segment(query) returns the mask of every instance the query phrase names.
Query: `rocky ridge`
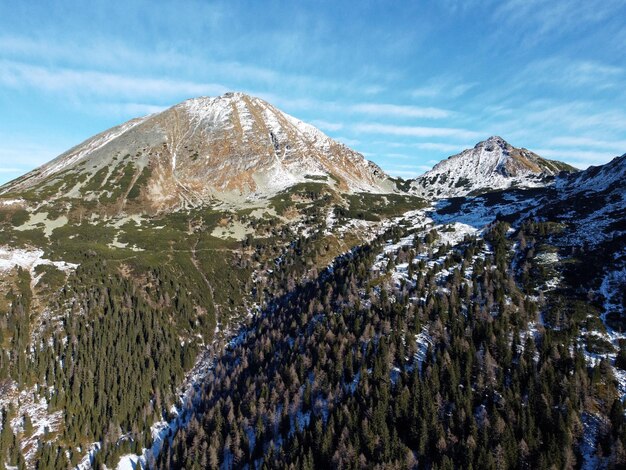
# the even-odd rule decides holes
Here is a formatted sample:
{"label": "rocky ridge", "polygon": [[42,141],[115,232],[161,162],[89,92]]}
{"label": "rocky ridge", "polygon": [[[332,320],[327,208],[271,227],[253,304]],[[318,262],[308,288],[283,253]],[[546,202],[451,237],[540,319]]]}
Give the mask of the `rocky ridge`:
{"label": "rocky ridge", "polygon": [[466,196],[513,187],[541,187],[552,181],[553,177],[564,171],[569,173],[578,170],[564,163],[543,158],[524,148],[515,148],[499,136],[494,136],[477,144],[471,149],[467,149],[440,162],[429,171],[412,181],[410,190],[421,197],[440,198]]}

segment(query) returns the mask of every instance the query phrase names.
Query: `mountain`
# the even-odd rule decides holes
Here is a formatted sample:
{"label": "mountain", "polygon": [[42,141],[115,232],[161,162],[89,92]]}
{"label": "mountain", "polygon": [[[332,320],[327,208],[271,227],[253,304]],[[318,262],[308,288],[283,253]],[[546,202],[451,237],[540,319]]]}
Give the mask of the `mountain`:
{"label": "mountain", "polygon": [[568,178],[563,178],[557,182],[557,186],[570,193],[590,191],[590,192],[607,191],[605,190],[616,191],[623,190],[623,184],[626,179],[626,154],[615,158],[608,163],[600,166],[593,166]]}
{"label": "mountain", "polygon": [[354,468],[496,468],[623,468],[626,463],[626,224],[626,155],[580,172],[492,138],[437,165],[429,175],[395,189],[392,180],[358,154],[260,100],[238,93],[190,100],[161,113],[134,120],[92,138],[53,161],[2,188],[0,214],[0,468]]}
{"label": "mountain", "polygon": [[130,211],[135,207],[152,212],[187,207],[194,207],[213,201],[241,204],[268,198],[293,185],[308,181],[326,181],[344,192],[389,192],[393,186],[384,172],[377,166],[346,146],[333,140],[312,126],[282,112],[263,100],[240,93],[227,93],[215,98],[203,97],[189,100],[159,113],[132,120],[92,137],[47,164],[0,188],[0,195],[25,194],[49,204],[66,199],[80,199],[97,206],[114,204]]}
{"label": "mountain", "polygon": [[536,187],[545,185],[552,177],[562,172],[574,172],[578,170],[562,162],[545,159],[526,149],[514,147],[500,137],[494,136],[477,144],[472,149],[468,149],[436,164],[432,169],[411,182],[411,192],[420,196],[439,198],[470,195],[512,187]]}
{"label": "mountain", "polygon": [[0,467],[51,468],[115,466],[121,456],[141,453],[143,449],[162,444],[160,432],[183,422],[193,413],[204,380],[212,373],[213,347],[223,348],[246,322],[271,308],[271,304],[318,276],[330,263],[372,239],[391,218],[424,205],[423,199],[396,191],[394,184],[378,167],[350,149],[261,100],[241,94],[227,94],[221,97],[192,99],[160,113],[130,121],[87,140],[46,165],[0,188],[0,445]]}
{"label": "mountain", "polygon": [[216,375],[206,383],[191,425],[179,431],[158,456],[157,469],[190,467],[199,455],[206,455],[207,465],[240,468],[262,462],[272,468],[348,468],[358,459],[363,465],[408,468],[624,468],[626,433],[623,402],[626,397],[626,206],[626,159],[620,156],[606,165],[572,174],[565,173],[536,187],[512,187],[471,196],[432,200],[430,205],[389,220],[377,237],[339,258],[320,276],[272,304],[271,309],[247,325],[216,361]]}

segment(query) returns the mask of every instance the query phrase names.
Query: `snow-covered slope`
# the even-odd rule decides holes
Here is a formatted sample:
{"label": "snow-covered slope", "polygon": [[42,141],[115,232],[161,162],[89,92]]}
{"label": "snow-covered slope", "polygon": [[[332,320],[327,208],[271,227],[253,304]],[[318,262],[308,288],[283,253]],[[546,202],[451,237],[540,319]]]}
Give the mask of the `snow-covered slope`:
{"label": "snow-covered slope", "polygon": [[610,162],[604,165],[590,167],[583,171],[569,177],[559,178],[556,183],[557,187],[569,193],[589,191],[596,192],[621,188],[622,192],[626,186],[626,154],[615,158]]}
{"label": "snow-covered slope", "polygon": [[[569,237],[569,244],[574,245],[588,244],[594,246],[607,241],[619,239],[626,236],[626,153],[601,166],[593,167],[572,175],[564,175],[556,179],[555,188],[555,195],[545,200],[542,205],[535,210],[536,216],[553,217],[558,216],[574,228]],[[615,260],[620,256],[626,258],[625,253],[615,253]]]}
{"label": "snow-covered slope", "polygon": [[15,194],[45,188],[46,200],[58,200],[66,197],[101,201],[103,192],[123,205],[132,186],[120,187],[121,183],[142,183],[141,195],[146,205],[160,209],[194,206],[213,200],[237,202],[269,197],[299,182],[324,180],[344,191],[389,192],[394,186],[379,167],[368,161],[360,154],[333,140],[312,126],[284,113],[263,100],[240,93],[228,93],[222,96],[191,99],[159,113],[130,121],[91,138],[38,169],[0,188],[0,195]]}
{"label": "snow-covered slope", "polygon": [[493,136],[475,146],[438,163],[432,170],[417,178],[411,184],[411,191],[421,196],[439,198],[471,195],[511,187],[535,187],[544,186],[549,178],[563,171],[576,171],[576,169],[564,163],[544,159],[524,148],[515,148],[498,136]]}

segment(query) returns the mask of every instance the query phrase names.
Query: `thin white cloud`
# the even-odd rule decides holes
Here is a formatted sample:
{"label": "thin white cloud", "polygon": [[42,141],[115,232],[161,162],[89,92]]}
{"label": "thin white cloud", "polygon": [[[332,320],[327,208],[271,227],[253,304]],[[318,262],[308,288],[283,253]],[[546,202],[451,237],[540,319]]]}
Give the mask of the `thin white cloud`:
{"label": "thin white cloud", "polygon": [[370,86],[365,86],[362,91],[364,94],[369,95],[375,95],[380,93],[384,91],[385,89],[386,88],[380,85],[368,85]]}
{"label": "thin white cloud", "polygon": [[58,69],[5,60],[0,60],[0,83],[15,88],[22,88],[26,86],[50,92],[61,92],[73,95],[80,94],[86,94],[103,96],[146,97],[159,97],[211,95],[221,94],[229,90],[222,85],[213,83],[202,83],[178,80],[129,76],[88,70],[78,70],[62,68]]}
{"label": "thin white cloud", "polygon": [[66,64],[82,65],[84,67],[104,67],[108,69],[116,69],[125,68],[130,66],[143,68],[147,67],[178,66],[182,65],[185,59],[190,60],[190,57],[184,57],[179,53],[173,50],[163,51],[152,51],[148,53],[130,48],[125,44],[115,40],[82,42],[73,41],[67,42],[62,42],[25,36],[3,35],[0,39],[0,53],[3,57],[23,61],[31,60],[37,63],[42,62],[49,64],[60,62]]}
{"label": "thin white cloud", "polygon": [[542,124],[560,125],[567,129],[574,130],[596,128],[603,130],[611,129],[616,130],[626,130],[626,113],[613,109],[608,109],[596,110],[597,107],[591,103],[577,102],[570,102],[562,104],[549,105],[520,115],[516,125],[519,126],[522,120]]}
{"label": "thin white cloud", "polygon": [[344,127],[343,123],[331,122],[323,120],[314,120],[310,123],[317,127],[323,130],[332,131],[336,131],[340,130]]}
{"label": "thin white cloud", "polygon": [[481,122],[481,127],[492,129],[492,134],[506,135],[510,139],[514,138],[523,143],[531,137],[533,141],[543,140],[543,145],[556,136],[562,136],[568,134],[586,136],[593,135],[596,140],[612,141],[614,134],[623,138],[623,134],[626,129],[626,112],[618,108],[593,101],[556,101],[552,99],[539,99],[520,103],[513,101],[506,102],[514,112],[505,119],[493,119]]}
{"label": "thin white cloud", "polygon": [[517,85],[522,88],[527,87],[528,83],[539,84],[543,83],[556,85],[560,87],[582,87],[603,90],[613,88],[622,88],[626,71],[621,67],[596,61],[575,59],[568,57],[552,57],[532,62],[517,78]]}
{"label": "thin white cloud", "polygon": [[350,106],[352,112],[375,115],[380,115],[404,118],[423,118],[438,119],[448,117],[452,114],[451,112],[440,108],[430,107],[424,107],[401,105],[374,103],[361,103]]}
{"label": "thin white cloud", "polygon": [[434,80],[423,86],[411,90],[410,95],[415,98],[435,98],[446,97],[451,99],[460,97],[477,85],[474,83],[455,83],[449,79],[440,77],[436,80]]}
{"label": "thin white cloud", "polygon": [[137,117],[157,113],[168,108],[165,106],[157,105],[146,103],[118,103],[114,102],[112,103],[96,103],[90,106],[94,108],[104,115],[137,116]]}
{"label": "thin white cloud", "polygon": [[[454,113],[445,109],[434,107],[423,107],[407,105],[399,105],[384,103],[374,103],[376,102],[351,104],[305,98],[287,98],[271,93],[261,93],[254,94],[272,103],[290,109],[298,109],[322,111],[326,113],[344,113],[374,115],[397,118],[414,118],[439,119],[452,116]],[[319,122],[325,123],[328,121],[320,120]]]}
{"label": "thin white cloud", "polygon": [[439,127],[406,126],[398,125],[394,125],[379,123],[360,123],[353,126],[354,131],[360,133],[382,134],[411,137],[449,137],[459,139],[471,139],[479,137],[480,133],[464,129]]}
{"label": "thin white cloud", "polygon": [[[623,5],[622,0],[588,0],[579,2],[540,0],[506,0],[498,3],[493,12],[493,20],[499,24],[514,26],[514,28],[504,28],[508,34],[520,34],[528,45],[539,42],[548,36],[553,37],[574,31],[582,31],[587,27],[600,23],[615,15]],[[532,27],[523,27],[523,25],[532,25]]]}
{"label": "thin white cloud", "polygon": [[[305,90],[338,91],[347,89],[369,95],[375,95],[385,90],[381,85],[353,83],[300,74],[290,73],[235,60],[217,60],[207,59],[206,50],[182,50],[174,48],[145,51],[133,48],[123,43],[111,40],[104,42],[93,40],[77,44],[73,42],[53,42],[33,37],[4,35],[0,37],[0,58],[38,64],[63,64],[67,69],[90,68],[95,71],[102,70],[123,75],[130,75],[129,71],[149,71],[153,75],[163,74],[163,70],[180,70],[193,71],[194,76],[211,76],[213,81],[238,84],[244,81],[274,87],[277,83],[295,90]],[[233,89],[219,92],[203,92],[194,94],[220,94]]]}
{"label": "thin white cloud", "polygon": [[430,150],[444,152],[453,152],[457,153],[471,146],[470,145],[454,144],[450,144],[431,142],[425,142],[421,143],[417,143],[413,144],[414,147],[425,150]]}
{"label": "thin white cloud", "polygon": [[610,152],[623,154],[626,150],[626,140],[601,140],[588,137],[566,136],[564,137],[557,137],[549,139],[547,143],[552,146],[559,147],[578,147],[598,149],[612,151]]}
{"label": "thin white cloud", "polygon": [[609,155],[605,152],[601,152],[588,150],[557,149],[551,148],[541,148],[533,150],[538,154],[544,157],[565,162],[582,169],[592,165],[600,165],[607,162],[612,157],[616,155]]}

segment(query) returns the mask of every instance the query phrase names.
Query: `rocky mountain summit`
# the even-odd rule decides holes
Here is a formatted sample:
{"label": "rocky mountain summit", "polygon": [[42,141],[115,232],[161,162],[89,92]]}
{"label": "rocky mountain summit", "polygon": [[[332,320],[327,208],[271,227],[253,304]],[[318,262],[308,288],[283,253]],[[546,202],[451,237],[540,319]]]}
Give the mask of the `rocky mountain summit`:
{"label": "rocky mountain summit", "polygon": [[536,187],[543,186],[560,172],[576,172],[576,169],[564,163],[546,159],[524,148],[515,148],[499,136],[494,136],[477,144],[471,149],[467,149],[440,162],[429,171],[414,180],[411,185],[411,190],[421,196],[439,198],[473,195],[510,187]]}
{"label": "rocky mountain summit", "polygon": [[188,100],[159,113],[132,120],[92,137],[50,162],[0,189],[0,194],[27,193],[49,202],[79,198],[92,202],[93,206],[113,204],[127,208],[135,203],[151,211],[169,210],[184,207],[195,207],[214,200],[238,204],[270,197],[295,184],[307,181],[327,181],[343,192],[389,192],[393,186],[381,169],[358,153],[333,140],[314,127],[282,112],[263,100],[241,93],[227,93],[217,97],[202,97]]}

